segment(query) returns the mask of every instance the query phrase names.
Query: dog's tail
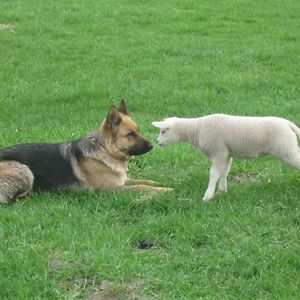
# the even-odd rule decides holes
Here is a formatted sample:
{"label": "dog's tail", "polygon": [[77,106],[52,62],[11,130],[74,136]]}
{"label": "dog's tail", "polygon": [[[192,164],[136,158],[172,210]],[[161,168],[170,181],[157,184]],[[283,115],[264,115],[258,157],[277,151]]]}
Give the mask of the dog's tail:
{"label": "dog's tail", "polygon": [[19,198],[24,196],[31,191],[33,185],[34,177],[30,169],[25,165],[15,161],[0,161],[0,204],[7,203],[11,202]]}
{"label": "dog's tail", "polygon": [[289,121],[289,126],[296,135],[297,135],[298,139],[300,139],[300,128],[298,127],[293,123]]}

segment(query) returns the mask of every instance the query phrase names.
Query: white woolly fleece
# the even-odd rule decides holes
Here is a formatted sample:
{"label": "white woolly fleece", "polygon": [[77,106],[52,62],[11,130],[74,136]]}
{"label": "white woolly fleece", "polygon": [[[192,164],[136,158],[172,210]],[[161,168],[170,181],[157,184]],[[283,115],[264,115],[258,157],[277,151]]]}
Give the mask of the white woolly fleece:
{"label": "white woolly fleece", "polygon": [[153,122],[152,125],[160,129],[160,133],[157,139],[159,145],[163,146],[184,141],[190,143],[200,150],[212,160],[209,185],[203,199],[207,200],[211,199],[214,195],[216,183],[220,178],[219,190],[223,191],[227,191],[227,176],[231,165],[232,157],[255,158],[269,154],[277,157],[293,167],[300,169],[300,151],[297,138],[300,138],[300,129],[294,124],[286,119],[275,117],[250,117],[234,116],[222,114],[215,114],[197,118],[179,118],[173,117],[160,122]]}

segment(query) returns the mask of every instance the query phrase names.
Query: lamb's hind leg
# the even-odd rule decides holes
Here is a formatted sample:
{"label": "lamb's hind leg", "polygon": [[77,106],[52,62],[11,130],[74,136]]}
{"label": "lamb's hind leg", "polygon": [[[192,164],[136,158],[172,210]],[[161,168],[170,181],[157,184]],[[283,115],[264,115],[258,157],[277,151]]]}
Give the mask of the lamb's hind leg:
{"label": "lamb's hind leg", "polygon": [[220,177],[224,173],[227,168],[228,164],[228,157],[223,155],[215,157],[212,160],[212,165],[210,171],[210,177],[208,187],[203,198],[204,201],[207,201],[213,198],[215,191],[216,185]]}
{"label": "lamb's hind leg", "polygon": [[286,131],[282,132],[280,138],[279,138],[273,142],[271,149],[270,154],[275,156],[289,165],[295,168],[300,169],[300,149],[298,145],[298,141],[297,137],[294,132],[293,132],[289,129]]}
{"label": "lamb's hind leg", "polygon": [[300,149],[298,148],[297,148],[292,151],[288,151],[288,153],[286,155],[282,156],[278,157],[289,165],[300,170]]}

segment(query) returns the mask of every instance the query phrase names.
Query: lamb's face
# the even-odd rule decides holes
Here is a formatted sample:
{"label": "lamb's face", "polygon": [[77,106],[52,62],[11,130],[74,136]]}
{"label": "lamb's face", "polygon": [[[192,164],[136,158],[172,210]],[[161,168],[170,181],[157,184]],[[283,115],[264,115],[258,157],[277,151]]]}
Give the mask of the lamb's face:
{"label": "lamb's face", "polygon": [[160,132],[157,139],[157,143],[162,147],[170,144],[174,144],[179,142],[180,140],[180,138],[178,134],[175,129],[174,122],[173,123],[171,119],[166,119],[165,121],[157,122],[152,122],[152,125],[160,129]]}

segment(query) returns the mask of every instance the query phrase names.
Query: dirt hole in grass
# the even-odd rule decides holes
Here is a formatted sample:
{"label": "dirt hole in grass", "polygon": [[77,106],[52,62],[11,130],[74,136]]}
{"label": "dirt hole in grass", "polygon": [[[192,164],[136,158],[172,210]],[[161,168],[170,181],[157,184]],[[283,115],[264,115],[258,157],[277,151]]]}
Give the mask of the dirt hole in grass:
{"label": "dirt hole in grass", "polygon": [[152,240],[146,239],[142,239],[137,241],[133,244],[135,244],[137,248],[142,249],[149,249],[153,247],[154,246],[154,242]]}
{"label": "dirt hole in grass", "polygon": [[122,284],[107,280],[102,281],[101,285],[95,288],[93,293],[92,293],[85,298],[87,300],[115,300],[119,299],[138,300],[145,300],[149,299],[145,296],[140,294],[138,290],[144,281],[140,279],[135,279],[137,280],[127,281]]}
{"label": "dirt hole in grass", "polygon": [[15,28],[15,26],[11,24],[8,24],[0,23],[0,30],[6,30],[10,31],[8,30],[13,31]]}
{"label": "dirt hole in grass", "polygon": [[235,184],[239,184],[243,183],[247,181],[256,181],[263,176],[259,173],[240,173],[230,177],[229,180],[231,182]]}

